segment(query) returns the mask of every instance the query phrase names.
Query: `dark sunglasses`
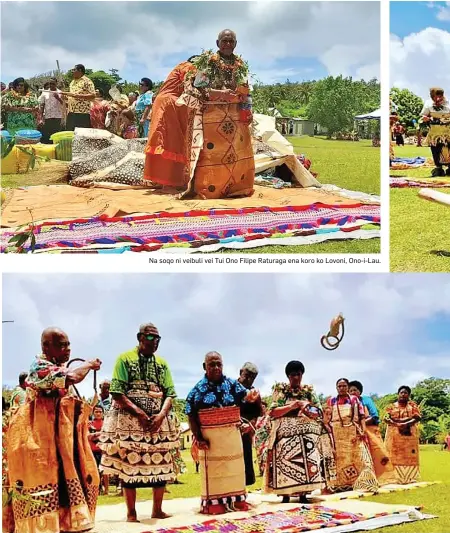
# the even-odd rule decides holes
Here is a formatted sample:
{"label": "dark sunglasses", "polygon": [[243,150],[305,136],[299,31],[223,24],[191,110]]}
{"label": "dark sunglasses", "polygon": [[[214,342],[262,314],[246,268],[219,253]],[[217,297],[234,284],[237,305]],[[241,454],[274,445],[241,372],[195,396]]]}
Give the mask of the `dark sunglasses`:
{"label": "dark sunglasses", "polygon": [[160,341],[160,337],[159,336],[151,335],[146,335],[142,334],[142,335],[146,340],[151,341],[159,342]]}

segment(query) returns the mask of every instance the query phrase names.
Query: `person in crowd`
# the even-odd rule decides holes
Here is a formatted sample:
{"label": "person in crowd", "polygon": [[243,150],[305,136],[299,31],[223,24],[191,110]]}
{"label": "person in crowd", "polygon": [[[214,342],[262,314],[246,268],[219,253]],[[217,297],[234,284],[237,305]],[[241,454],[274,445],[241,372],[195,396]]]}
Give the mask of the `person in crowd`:
{"label": "person in crowd", "polygon": [[57,87],[57,82],[56,78],[51,78],[47,85],[46,83],[40,97],[39,96],[40,112],[43,121],[42,132],[42,137],[41,142],[45,144],[49,144],[53,141],[50,140],[51,135],[62,130],[62,124],[64,117],[64,102],[60,91]]}
{"label": "person in crowd", "polygon": [[450,431],[446,436],[444,440],[444,449],[445,449],[450,452]]}
{"label": "person in crowd", "polygon": [[24,496],[31,495],[40,505],[34,505],[32,513],[25,511],[22,505],[13,506],[16,532],[40,531],[45,523],[45,533],[51,533],[88,531],[93,528],[96,504],[98,495],[99,477],[94,457],[87,440],[88,420],[91,410],[90,405],[68,393],[70,387],[83,381],[89,372],[100,370],[101,362],[97,359],[88,361],[73,369],[66,367],[70,357],[70,342],[66,333],[54,326],[44,329],[41,338],[42,354],[37,356],[32,365],[26,381],[27,389],[27,402],[19,407],[11,418],[7,434],[7,449],[9,484]]}
{"label": "person in crowd", "polygon": [[140,94],[136,101],[134,108],[136,119],[136,123],[139,133],[139,137],[144,138],[148,138],[149,126],[150,122],[149,118],[151,110],[153,93],[152,94],[153,82],[148,78],[144,76],[139,83]]}
{"label": "person in crowd", "polygon": [[95,88],[93,83],[85,74],[86,70],[83,64],[76,64],[72,71],[73,80],[70,82],[69,91],[60,93],[68,99],[68,113],[66,123],[66,129],[71,132],[76,128],[91,128],[91,123],[90,112],[92,104],[96,97]]}
{"label": "person in crowd", "polygon": [[166,483],[175,481],[176,475],[173,450],[180,446],[179,435],[171,409],[176,394],[170,370],[166,361],[156,354],[161,338],[158,330],[153,323],[142,324],[137,334],[138,346],[131,350],[119,355],[114,367],[110,390],[114,400],[111,408],[106,414],[98,445],[102,452],[101,469],[103,473],[118,476],[122,483],[127,509],[127,522],[138,522],[136,510],[136,488],[151,487],[153,491],[153,503],[152,518],[164,519],[170,516],[163,512],[162,507]]}
{"label": "person in crowd", "polygon": [[349,381],[345,378],[341,378],[336,382],[337,396],[327,399],[327,411],[325,417],[325,421],[330,423],[332,430],[335,446],[337,477],[336,490],[355,490],[363,492],[375,492],[379,486],[375,473],[373,463],[367,443],[364,408],[357,397],[349,394]]}
{"label": "person in crowd", "polygon": [[15,409],[19,407],[25,403],[26,399],[26,381],[28,374],[27,372],[21,372],[19,375],[19,383],[12,392],[10,400],[11,408]]}
{"label": "person in crowd", "polygon": [[240,408],[244,402],[255,403],[259,401],[259,393],[253,389],[249,391],[236,380],[226,377],[223,373],[223,365],[222,356],[217,352],[208,352],[205,357],[203,365],[205,375],[188,394],[186,402],[186,411],[190,428],[195,439],[195,444],[198,448],[201,480],[201,512],[205,514],[222,514],[232,510],[247,510],[248,506],[246,502],[245,467],[241,434],[241,426]]}
{"label": "person in crowd", "polygon": [[182,198],[197,197],[203,199],[216,199],[230,197],[243,197],[252,195],[254,190],[255,167],[250,125],[252,119],[249,92],[247,63],[233,53],[237,44],[236,34],[230,30],[222,30],[218,36],[216,53],[204,52],[201,56],[177,66],[169,75],[155,99],[147,148],[144,178],[156,184],[179,188],[183,191]]}
{"label": "person in crowd", "polygon": [[130,109],[135,113],[136,103],[140,93],[138,92],[130,92],[128,95],[128,97],[130,105]]}
{"label": "person in crowd", "polygon": [[[104,408],[98,403],[93,409],[93,418],[89,424],[89,431],[88,438],[98,469],[100,466],[102,452],[98,446],[98,443],[101,433],[104,417]],[[100,492],[108,496],[109,490],[109,476],[106,474],[101,475]]]}
{"label": "person in crowd", "polygon": [[38,99],[30,89],[28,83],[21,77],[15,79],[12,83],[12,87],[9,91],[2,93],[1,102],[2,111],[6,122],[4,126],[13,137],[18,130],[31,129],[35,130],[41,119],[40,115]]}
{"label": "person in crowd", "polygon": [[110,105],[110,109],[107,113],[105,123],[106,129],[115,135],[121,136],[123,123],[122,118],[122,112],[129,109],[129,101],[127,95],[121,95],[120,99],[115,101]]}
{"label": "person in crowd", "polygon": [[298,496],[301,502],[305,503],[307,494],[315,490],[328,491],[335,485],[336,469],[331,438],[323,422],[320,405],[312,387],[301,382],[306,369],[300,361],[291,361],[286,365],[285,372],[289,382],[275,384],[273,388],[272,402],[269,409],[269,415],[272,420],[272,428],[268,446],[267,460],[264,475],[264,484],[265,492],[283,495],[283,503],[288,503],[291,496]]}
{"label": "person in crowd", "polygon": [[422,417],[419,408],[415,402],[410,399],[411,393],[411,388],[403,384],[398,390],[398,400],[386,407],[386,416],[385,420],[387,425],[385,440],[386,448],[396,472],[397,480],[402,484],[409,484],[417,481],[419,477],[419,431],[417,425]]}
{"label": "person in crowd", "polygon": [[105,123],[107,114],[110,109],[110,104],[104,97],[104,93],[102,89],[95,89],[95,98],[90,109],[90,115],[91,127],[95,129],[106,129]]}
{"label": "person in crowd", "polygon": [[172,70],[159,90],[152,107],[152,118],[146,150],[146,156],[144,178],[156,183],[172,187],[186,188],[189,178],[189,160],[190,146],[189,142],[190,136],[193,132],[193,115],[194,111],[185,105],[179,105],[179,99],[184,91],[187,73],[196,69],[192,62],[197,56],[192,56],[190,59],[178,65]]}
{"label": "person in crowd", "polygon": [[[241,405],[240,412],[243,423],[241,430],[245,468],[246,485],[253,485],[256,481],[253,460],[253,441],[255,433],[255,427],[256,421],[262,413],[262,409],[261,398],[259,401],[251,403],[245,401]],[[256,365],[250,362],[246,362],[241,369],[238,381],[247,391],[254,390],[253,384],[258,374],[258,369]]]}
{"label": "person in crowd", "polygon": [[395,139],[396,145],[399,146],[404,146],[404,137],[405,129],[401,123],[397,122],[394,126],[393,128],[393,132]]}
{"label": "person in crowd", "polygon": [[262,400],[262,414],[258,419],[255,426],[255,445],[260,476],[264,476],[265,465],[267,461],[268,447],[269,439],[271,432],[271,419],[266,408],[268,407],[266,402]]}
{"label": "person in crowd", "polygon": [[111,384],[109,380],[105,379],[99,384],[100,396],[97,405],[100,405],[105,413],[111,408],[112,402],[112,396],[110,392],[110,386]]}
{"label": "person in crowd", "polygon": [[121,112],[121,127],[120,136],[125,139],[133,139],[139,137],[137,125],[136,127],[135,122],[135,113],[130,109],[126,109]]}
{"label": "person in crowd", "polygon": [[[450,175],[450,138],[449,127],[444,128],[440,128],[436,139],[433,139],[430,131],[427,136],[427,141],[430,148],[435,166],[432,172],[432,177],[443,177],[445,174]],[[441,123],[440,119],[432,114],[450,114],[450,105],[446,97],[442,88],[436,87],[430,88],[430,99],[426,101],[421,112],[422,122],[426,124],[439,127]],[[444,150],[447,155],[447,159],[445,163],[443,161]],[[447,171],[443,168],[447,164]]]}
{"label": "person in crowd", "polygon": [[383,485],[396,482],[395,472],[382,438],[379,428],[380,423],[378,410],[374,402],[370,396],[363,395],[363,384],[356,380],[349,383],[349,394],[357,397],[360,401],[364,409],[365,419],[366,434],[368,441],[369,448],[374,466],[376,476],[380,485]]}

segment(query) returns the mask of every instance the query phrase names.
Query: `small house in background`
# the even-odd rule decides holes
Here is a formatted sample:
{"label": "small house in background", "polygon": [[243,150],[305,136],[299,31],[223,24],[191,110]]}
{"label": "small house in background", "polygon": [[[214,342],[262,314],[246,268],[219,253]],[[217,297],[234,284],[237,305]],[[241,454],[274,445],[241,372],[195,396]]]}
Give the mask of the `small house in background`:
{"label": "small house in background", "polygon": [[181,422],[183,423],[180,423],[180,438],[181,448],[182,450],[189,449],[191,448],[193,439],[193,435],[192,432],[189,427],[189,424],[185,422]]}
{"label": "small house in background", "polygon": [[278,131],[284,135],[288,135],[299,136],[304,135],[313,136],[315,133],[315,126],[313,121],[303,118],[280,117],[276,117],[276,124]]}

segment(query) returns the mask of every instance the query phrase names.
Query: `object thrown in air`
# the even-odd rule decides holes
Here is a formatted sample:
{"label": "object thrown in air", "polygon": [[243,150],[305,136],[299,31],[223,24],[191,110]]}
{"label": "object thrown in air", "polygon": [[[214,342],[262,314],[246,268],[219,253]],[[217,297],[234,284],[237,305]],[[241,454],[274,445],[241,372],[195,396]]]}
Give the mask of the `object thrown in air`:
{"label": "object thrown in air", "polygon": [[320,342],[323,348],[330,351],[334,350],[338,348],[343,338],[345,333],[344,318],[342,312],[331,320],[329,332],[325,335],[322,336]]}

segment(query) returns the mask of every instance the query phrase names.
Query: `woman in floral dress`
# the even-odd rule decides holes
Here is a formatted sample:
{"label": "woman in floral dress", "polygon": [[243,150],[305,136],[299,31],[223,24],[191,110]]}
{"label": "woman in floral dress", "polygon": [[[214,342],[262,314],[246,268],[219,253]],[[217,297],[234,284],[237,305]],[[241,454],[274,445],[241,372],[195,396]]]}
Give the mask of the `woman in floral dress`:
{"label": "woman in floral dress", "polygon": [[30,90],[28,85],[24,78],[18,78],[13,81],[11,90],[2,95],[1,100],[2,110],[6,119],[5,129],[13,136],[18,131],[24,129],[31,129],[35,130],[38,124],[41,121],[40,116],[38,99]]}

